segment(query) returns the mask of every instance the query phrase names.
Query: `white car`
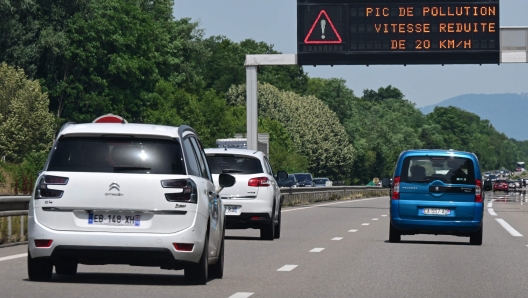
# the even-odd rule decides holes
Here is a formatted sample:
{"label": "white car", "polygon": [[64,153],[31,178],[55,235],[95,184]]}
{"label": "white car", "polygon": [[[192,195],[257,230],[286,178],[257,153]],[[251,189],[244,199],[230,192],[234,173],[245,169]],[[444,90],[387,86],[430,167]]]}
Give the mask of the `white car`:
{"label": "white car", "polygon": [[[225,209],[217,194],[221,189],[215,187],[203,150],[196,132],[189,126],[173,127],[156,125],[120,123],[90,123],[86,124],[66,124],[59,133],[43,170],[38,177],[29,207],[28,246],[28,274],[30,280],[45,281],[52,279],[53,265],[57,274],[76,275],[78,265],[126,264],[136,266],[152,266],[164,269],[183,270],[185,278],[193,283],[206,284],[208,277],[221,278],[223,274],[224,258],[224,247]],[[219,186],[228,187],[235,183],[234,176],[222,175]]]}
{"label": "white car", "polygon": [[285,180],[289,177],[285,171],[278,171],[275,177],[267,157],[263,152],[253,150],[226,148],[209,148],[204,150],[215,182],[221,173],[233,174],[236,178],[236,184],[232,187],[221,191],[220,196],[226,208],[226,220],[228,229],[260,229],[260,238],[264,240],[271,240],[280,238],[281,228],[281,192],[276,180]]}

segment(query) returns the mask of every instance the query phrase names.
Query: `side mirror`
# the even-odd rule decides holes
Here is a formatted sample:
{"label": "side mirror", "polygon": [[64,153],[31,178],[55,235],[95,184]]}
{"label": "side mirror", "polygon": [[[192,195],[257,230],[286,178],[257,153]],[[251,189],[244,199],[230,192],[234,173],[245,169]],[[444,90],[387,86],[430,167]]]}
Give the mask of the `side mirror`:
{"label": "side mirror", "polygon": [[217,193],[220,193],[225,187],[229,187],[233,186],[236,182],[236,178],[233,176],[228,174],[222,173],[219,176],[219,186],[216,190]]}
{"label": "side mirror", "polygon": [[281,181],[289,179],[288,178],[288,173],[284,171],[278,171],[277,174],[277,180]]}
{"label": "side mirror", "polygon": [[390,188],[391,186],[391,179],[389,178],[383,178],[382,181],[382,187],[386,188]]}

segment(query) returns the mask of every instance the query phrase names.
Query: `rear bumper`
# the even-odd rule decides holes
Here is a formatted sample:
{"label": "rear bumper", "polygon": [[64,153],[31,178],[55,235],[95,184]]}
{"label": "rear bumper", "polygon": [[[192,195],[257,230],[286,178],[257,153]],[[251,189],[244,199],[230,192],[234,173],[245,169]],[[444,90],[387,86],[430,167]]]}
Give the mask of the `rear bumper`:
{"label": "rear bumper", "polygon": [[[28,233],[28,248],[31,258],[48,257],[55,262],[64,260],[73,261],[84,264],[126,264],[142,266],[156,266],[167,269],[183,269],[185,263],[198,263],[204,247],[205,235],[207,231],[207,219],[199,213],[193,225],[186,229],[176,233],[170,234],[126,233],[65,231],[52,230],[40,224],[33,216],[29,216]],[[191,252],[176,251],[172,243],[191,243],[195,245]],[[46,239],[53,240],[51,247],[47,248],[36,248],[34,239]]]}
{"label": "rear bumper", "polygon": [[268,213],[243,213],[237,216],[226,216],[226,229],[248,229],[252,228],[254,229],[258,229],[267,225],[270,224],[272,219]]}
{"label": "rear bumper", "polygon": [[[223,199],[222,202],[224,206],[240,206],[241,214],[239,215],[226,215],[226,229],[236,229],[259,228],[271,222],[273,214],[274,198],[258,198],[253,200],[243,200]],[[253,217],[258,217],[258,219],[250,219]]]}

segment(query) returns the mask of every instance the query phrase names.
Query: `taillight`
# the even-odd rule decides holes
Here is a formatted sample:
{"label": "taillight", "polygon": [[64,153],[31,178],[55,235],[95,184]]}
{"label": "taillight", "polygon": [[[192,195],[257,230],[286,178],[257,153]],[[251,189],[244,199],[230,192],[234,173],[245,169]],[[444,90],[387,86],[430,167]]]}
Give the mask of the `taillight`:
{"label": "taillight", "polygon": [[476,179],[475,196],[475,202],[483,202],[482,193],[482,181],[478,179]]}
{"label": "taillight", "polygon": [[395,200],[399,200],[400,196],[400,177],[395,177],[393,180],[393,188],[392,195],[391,199]]}
{"label": "taillight", "polygon": [[174,248],[179,251],[183,251],[190,252],[193,250],[194,246],[194,244],[184,243],[173,243]]}
{"label": "taillight", "polygon": [[54,198],[61,198],[64,192],[65,191],[53,189],[49,189],[47,185],[67,185],[69,178],[65,177],[53,176],[45,175],[40,178],[38,183],[36,192],[35,199]]}
{"label": "taillight", "polygon": [[47,240],[40,239],[39,239],[34,240],[35,246],[38,248],[47,248],[51,247],[53,240],[51,240],[45,239]]}
{"label": "taillight", "polygon": [[265,187],[270,186],[270,182],[267,177],[260,177],[256,178],[253,178],[249,179],[248,184],[248,186],[253,187]]}
{"label": "taillight", "polygon": [[196,185],[194,181],[190,179],[172,179],[170,180],[162,180],[161,184],[163,188],[171,188],[180,189],[180,191],[173,193],[166,193],[165,196],[167,201],[172,202],[176,202],[197,203],[197,189]]}

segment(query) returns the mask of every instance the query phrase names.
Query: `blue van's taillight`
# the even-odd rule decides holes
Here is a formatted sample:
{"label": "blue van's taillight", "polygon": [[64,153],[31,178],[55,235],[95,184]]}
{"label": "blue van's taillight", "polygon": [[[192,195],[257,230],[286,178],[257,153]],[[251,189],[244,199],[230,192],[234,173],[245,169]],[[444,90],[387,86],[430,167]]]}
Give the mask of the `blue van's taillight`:
{"label": "blue van's taillight", "polygon": [[395,177],[393,180],[393,189],[391,199],[395,200],[399,200],[400,196],[400,177]]}
{"label": "blue van's taillight", "polygon": [[483,202],[482,193],[482,181],[478,179],[476,179],[475,197],[475,202]]}

